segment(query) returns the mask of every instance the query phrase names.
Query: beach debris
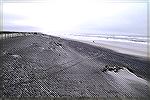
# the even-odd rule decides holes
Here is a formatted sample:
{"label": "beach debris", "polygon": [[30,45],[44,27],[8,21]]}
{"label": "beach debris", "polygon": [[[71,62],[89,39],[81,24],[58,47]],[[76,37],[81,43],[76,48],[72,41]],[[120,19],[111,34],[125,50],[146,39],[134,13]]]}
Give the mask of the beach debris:
{"label": "beach debris", "polygon": [[59,55],[60,56],[61,56],[60,52]]}
{"label": "beach debris", "polygon": [[17,59],[17,58],[21,58],[21,56],[16,54],[14,54],[5,50],[5,51],[2,52],[2,55],[10,56]]}
{"label": "beach debris", "polygon": [[12,53],[5,50],[5,51],[2,52],[2,55],[8,55],[6,56],[10,55],[14,55]]}
{"label": "beach debris", "polygon": [[19,55],[12,55],[13,57],[17,59],[17,58],[21,58],[21,56]]}
{"label": "beach debris", "polygon": [[46,49],[44,47],[40,47],[40,48],[42,51]]}
{"label": "beach debris", "polygon": [[36,47],[40,47],[41,46],[37,43],[32,43],[32,46]]}
{"label": "beach debris", "polygon": [[103,68],[102,72],[111,71],[117,72],[121,69],[123,69],[123,67],[118,65],[107,65]]}
{"label": "beach debris", "polygon": [[53,50],[57,48],[58,47],[62,47],[62,44],[58,42],[53,41],[49,42],[49,44],[48,49],[52,49],[50,50],[54,49]]}
{"label": "beach debris", "polygon": [[7,53],[7,51],[5,49],[2,53],[2,55],[8,54]]}
{"label": "beach debris", "polygon": [[55,46],[62,46],[62,44],[57,42],[53,42],[57,45]]}

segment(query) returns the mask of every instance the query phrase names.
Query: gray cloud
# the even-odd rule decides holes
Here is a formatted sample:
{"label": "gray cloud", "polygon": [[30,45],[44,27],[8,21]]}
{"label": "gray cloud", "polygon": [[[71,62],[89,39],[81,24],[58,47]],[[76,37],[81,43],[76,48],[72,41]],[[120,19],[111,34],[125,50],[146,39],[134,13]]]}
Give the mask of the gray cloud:
{"label": "gray cloud", "polygon": [[22,25],[24,26],[20,25],[9,24],[11,25],[6,24],[8,25],[3,26],[3,30],[16,31],[23,31],[28,32],[26,31],[30,32],[35,31],[36,32],[40,31],[40,28],[38,27],[28,26]]}
{"label": "gray cloud", "polygon": [[[47,6],[48,9],[44,8],[44,6],[37,6],[33,7],[33,5],[30,5],[31,9],[24,9],[25,12],[22,12],[22,10],[17,10],[22,8],[19,7],[17,3],[18,9],[16,6],[12,6],[12,8],[16,8],[12,10],[10,6],[6,6],[7,12],[6,14],[4,11],[4,19],[5,23],[4,25],[5,29],[11,29],[13,28],[17,30],[36,30],[35,28],[39,28],[40,26],[44,28],[46,27],[46,29],[51,31],[54,28],[56,31],[63,28],[67,30],[71,25],[72,32],[82,32],[99,33],[100,31],[119,32],[133,33],[140,34],[146,34],[147,32],[147,5],[148,4],[143,1],[143,3],[138,3],[134,2],[130,3],[121,3],[121,7],[118,3],[110,3],[109,2],[110,6],[101,4],[102,7],[99,7],[100,3],[96,4],[98,3],[93,4],[87,3],[85,6],[79,5],[78,9],[75,8],[78,6],[72,6],[74,5],[68,6],[69,4],[64,3],[64,5],[60,5],[59,2],[55,2],[58,7],[52,5],[52,3],[49,4],[51,4],[50,8]],[[28,21],[28,19],[24,17],[27,15],[27,17],[31,18],[33,20]],[[14,3],[16,1],[21,2],[25,0],[17,1],[19,0],[13,0]],[[25,27],[19,24],[22,22],[21,24],[25,23]],[[39,12],[35,13],[36,11],[34,10],[39,10]],[[39,21],[41,23],[35,24],[35,23]],[[42,1],[40,0],[31,0],[34,1]],[[79,1],[75,4],[78,5]],[[67,8],[63,8],[67,6],[69,7]],[[42,16],[41,15],[43,14],[42,13],[46,15]],[[26,8],[27,5],[23,7]],[[29,23],[28,27],[26,24],[28,24]],[[11,0],[7,0],[5,1],[9,1]],[[18,23],[17,25],[14,23]],[[36,25],[40,25],[38,26],[36,27]],[[88,7],[91,6],[92,8]],[[32,12],[28,11],[31,10]],[[82,4],[84,4],[83,1]],[[43,8],[43,10],[40,9]],[[37,3],[32,3],[35,4]],[[37,7],[36,9],[34,8]],[[25,21],[27,20],[28,22]]]}
{"label": "gray cloud", "polygon": [[132,9],[126,10],[126,11],[112,17],[108,18],[99,19],[87,22],[80,25],[80,30],[87,30],[92,32],[93,31],[97,32],[101,31],[118,32],[122,32],[133,33],[146,35],[147,33],[147,22],[148,24],[147,19],[148,15],[146,14],[148,13],[147,10],[146,4],[145,2],[145,6],[135,6],[134,8],[134,5],[137,5],[133,3],[133,5]]}
{"label": "gray cloud", "polygon": [[47,0],[3,0],[0,2],[5,3],[24,3],[29,2],[27,3],[34,2],[43,2]]}

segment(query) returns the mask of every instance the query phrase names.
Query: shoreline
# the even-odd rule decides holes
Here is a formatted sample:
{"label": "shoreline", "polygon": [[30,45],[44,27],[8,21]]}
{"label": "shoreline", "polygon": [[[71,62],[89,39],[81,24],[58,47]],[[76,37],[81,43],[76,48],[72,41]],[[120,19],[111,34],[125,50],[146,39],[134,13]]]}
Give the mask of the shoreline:
{"label": "shoreline", "polygon": [[[80,42],[89,44],[95,46],[104,48],[112,50],[116,52],[129,55],[142,58],[149,59],[150,59],[150,55],[148,55],[148,51],[147,49],[143,50],[143,48],[137,50],[138,47],[129,46],[131,47],[129,48],[128,48],[122,45],[126,44],[126,46],[127,46],[131,45],[130,42],[126,43],[128,42],[112,41],[98,40],[92,40],[95,42],[90,41],[75,39],[63,37],[62,38],[70,40],[72,40]],[[138,45],[136,42],[135,45]],[[146,44],[145,44],[147,48],[148,43],[147,46]],[[141,44],[142,46],[144,45],[142,44]]]}

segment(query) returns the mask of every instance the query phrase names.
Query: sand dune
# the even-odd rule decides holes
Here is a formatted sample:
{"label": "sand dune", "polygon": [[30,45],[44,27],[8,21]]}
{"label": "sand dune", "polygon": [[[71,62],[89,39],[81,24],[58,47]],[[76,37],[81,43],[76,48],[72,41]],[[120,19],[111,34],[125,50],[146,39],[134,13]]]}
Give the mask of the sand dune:
{"label": "sand dune", "polygon": [[[1,72],[1,76],[3,75],[3,83],[1,88],[3,89],[0,94],[5,97],[11,97],[13,96],[22,97],[26,96],[27,97],[43,96],[54,97],[71,96],[78,97],[85,96],[83,97],[114,98],[126,99],[131,98],[141,98],[148,99],[150,96],[150,91],[147,83],[150,79],[150,69],[149,67],[150,63],[146,59],[133,56],[129,55],[122,54],[105,48],[95,46],[84,43],[71,40],[63,39],[58,37],[38,35],[30,35],[26,36],[22,36],[4,39],[5,40],[0,40],[0,58],[3,63],[0,63],[4,70]],[[108,64],[113,65],[124,66],[124,70],[120,70],[116,73],[112,71],[102,72],[103,68]],[[132,72],[128,71],[127,68],[132,69]]]}

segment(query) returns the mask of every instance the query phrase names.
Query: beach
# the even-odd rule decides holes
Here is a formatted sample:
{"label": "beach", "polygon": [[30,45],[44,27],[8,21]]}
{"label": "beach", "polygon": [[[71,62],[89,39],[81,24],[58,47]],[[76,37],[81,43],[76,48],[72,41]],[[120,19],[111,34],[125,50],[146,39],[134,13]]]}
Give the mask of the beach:
{"label": "beach", "polygon": [[[127,54],[140,57],[148,58],[148,59],[150,58],[149,51],[150,44],[147,42],[142,42],[145,41],[149,40],[147,39],[140,39],[143,37],[137,37],[140,38],[138,43],[138,40],[134,41],[128,40],[131,39],[136,39],[136,38],[129,36],[131,37],[123,36],[121,36],[125,38],[118,38],[120,39],[112,38],[114,37],[108,38],[111,36],[103,35],[90,36],[86,35],[88,36],[80,35],[67,35],[69,36],[62,35],[63,38],[67,39],[71,39],[82,42],[97,46],[101,47],[108,48],[115,51],[120,53]],[[118,37],[122,37],[120,36],[115,36]],[[69,38],[66,38],[67,37]]]}
{"label": "beach", "polygon": [[[122,50],[126,50],[128,48],[122,48],[121,53],[115,50],[115,46],[110,47],[113,49],[104,44],[98,43],[98,41],[90,42],[79,40],[68,39],[47,35],[35,35],[19,36],[0,40],[0,57],[2,62],[1,65],[3,69],[1,73],[2,83],[2,87],[1,96],[8,97],[64,97],[87,97],[107,98],[130,99],[143,98],[148,100],[150,96],[150,89],[149,85],[150,75],[150,70],[149,66],[150,64],[149,60],[144,57],[131,55],[127,50],[126,53],[122,53]],[[143,51],[136,51],[141,53],[140,55],[147,56],[143,55]],[[117,72],[114,71],[117,65]],[[108,65],[106,71],[102,71],[107,67]]]}

